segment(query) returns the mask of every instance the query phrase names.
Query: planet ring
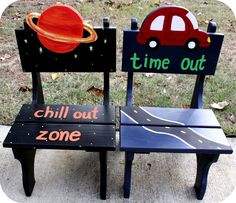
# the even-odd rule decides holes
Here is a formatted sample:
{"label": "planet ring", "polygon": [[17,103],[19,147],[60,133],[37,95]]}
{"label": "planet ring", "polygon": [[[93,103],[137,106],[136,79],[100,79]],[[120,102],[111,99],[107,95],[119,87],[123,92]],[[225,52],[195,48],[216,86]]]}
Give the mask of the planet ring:
{"label": "planet ring", "polygon": [[84,38],[68,37],[60,35],[54,34],[56,33],[51,33],[46,31],[34,24],[35,23],[31,20],[34,18],[39,18],[41,14],[37,13],[31,13],[26,16],[26,21],[27,23],[30,27],[32,29],[36,32],[42,36],[46,37],[50,39],[58,42],[71,43],[88,43],[93,42],[97,40],[97,35],[94,29],[89,25],[85,23],[83,23],[83,28],[87,31],[88,31],[90,35],[88,37]]}

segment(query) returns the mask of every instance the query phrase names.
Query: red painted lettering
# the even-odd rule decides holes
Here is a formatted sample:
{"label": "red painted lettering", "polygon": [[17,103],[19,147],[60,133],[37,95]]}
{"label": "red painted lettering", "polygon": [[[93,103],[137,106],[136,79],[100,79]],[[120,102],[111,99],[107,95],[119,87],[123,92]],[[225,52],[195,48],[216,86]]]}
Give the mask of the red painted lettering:
{"label": "red painted lettering", "polygon": [[60,131],[60,136],[59,141],[64,141],[62,140],[67,141],[68,141],[70,134],[68,131]]}
{"label": "red painted lettering", "polygon": [[65,109],[65,114],[64,112],[63,118],[67,118],[68,112],[69,112],[69,108],[68,105]]}
{"label": "red painted lettering", "polygon": [[53,142],[57,141],[61,141],[68,142],[68,141],[75,142],[79,140],[80,140],[81,134],[79,131],[71,131],[73,132],[65,131],[51,131],[53,132],[45,131],[41,131],[38,133],[40,133],[35,139],[39,141],[44,141],[48,140]]}
{"label": "red painted lettering", "polygon": [[[43,110],[39,110],[34,113],[34,117],[39,118],[43,117],[43,114],[44,111]],[[42,114],[40,114],[38,113],[42,113]]]}
{"label": "red painted lettering", "polygon": [[98,112],[97,107],[93,107],[95,108],[90,112],[93,112],[93,119],[97,119],[97,114]]}
{"label": "red painted lettering", "polygon": [[79,140],[80,140],[81,133],[78,131],[73,131],[72,133],[71,131],[70,137],[70,141],[75,142]]}
{"label": "red painted lettering", "polygon": [[62,106],[60,111],[59,118],[62,118],[64,112],[64,108],[66,107]]}
{"label": "red painted lettering", "polygon": [[74,112],[73,117],[75,119],[77,119],[81,118],[82,114],[81,112]]}
{"label": "red painted lettering", "polygon": [[82,115],[82,119],[91,119],[91,112],[83,112]]}
{"label": "red painted lettering", "polygon": [[47,138],[42,136],[46,135],[48,132],[49,131],[40,131],[40,133],[36,138],[36,140],[40,140],[43,141],[47,140]]}
{"label": "red painted lettering", "polygon": [[[59,139],[60,135],[58,131],[52,131],[49,135],[49,137],[48,137],[50,141],[55,141]],[[55,134],[55,137],[52,136]]]}
{"label": "red painted lettering", "polygon": [[46,110],[44,115],[45,119],[47,117],[52,118],[54,114],[55,113],[51,110],[50,109],[49,105],[48,107],[47,105]]}

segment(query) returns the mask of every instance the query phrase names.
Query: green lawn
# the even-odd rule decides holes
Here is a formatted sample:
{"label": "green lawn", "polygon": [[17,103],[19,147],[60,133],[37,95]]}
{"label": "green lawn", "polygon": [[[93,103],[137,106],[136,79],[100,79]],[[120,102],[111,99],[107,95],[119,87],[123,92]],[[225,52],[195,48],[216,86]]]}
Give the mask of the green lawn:
{"label": "green lawn", "polygon": [[[219,1],[208,0],[201,0],[197,1],[193,0],[173,1],[165,0],[161,1],[155,0],[132,1],[112,0],[62,0],[77,9],[81,14],[90,24],[102,26],[102,17],[110,17],[111,25],[117,27],[117,72],[111,74],[111,103],[118,106],[125,105],[126,81],[126,74],[121,72],[122,37],[123,33],[123,29],[130,26],[130,21],[131,17],[138,18],[139,26],[147,14],[159,5],[166,5],[173,4],[183,6],[191,10],[197,18],[200,28],[206,30],[208,22],[212,20],[218,23],[218,32],[224,33],[225,37],[216,73],[216,75],[208,77],[206,81],[204,99],[204,107],[209,108],[212,103],[216,102],[228,101],[229,105],[223,110],[214,110],[224,130],[227,135],[236,135],[236,126],[234,118],[236,117],[236,49],[235,51],[236,44],[235,35],[236,22],[232,12],[228,7]],[[34,1],[27,0],[16,2],[5,11],[0,21],[0,85],[0,124],[8,125],[12,123],[18,111],[23,103],[30,103],[31,99],[31,91],[21,92],[19,89],[26,86],[31,88],[31,75],[27,73],[23,73],[21,69],[14,32],[14,29],[21,26],[26,15],[30,12],[41,12],[50,5],[58,1]],[[134,82],[134,104],[136,105],[181,107],[189,105],[193,88],[195,77],[190,75],[186,76],[182,75],[162,74],[156,74],[152,77],[148,78],[145,74],[136,74]],[[102,103],[102,98],[88,92],[87,89],[94,86],[102,90],[102,74],[90,75],[92,74],[61,73],[59,79],[54,81],[49,73],[42,75],[45,98],[48,104],[56,103],[73,104]]]}

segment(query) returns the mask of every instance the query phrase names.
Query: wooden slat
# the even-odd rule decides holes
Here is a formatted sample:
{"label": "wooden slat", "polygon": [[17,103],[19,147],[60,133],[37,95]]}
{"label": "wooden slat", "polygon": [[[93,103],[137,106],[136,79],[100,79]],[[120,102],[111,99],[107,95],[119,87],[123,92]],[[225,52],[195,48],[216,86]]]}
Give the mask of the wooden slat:
{"label": "wooden slat", "polygon": [[191,109],[169,108],[147,107],[125,107],[121,107],[120,118],[121,116],[121,124],[128,125],[140,125],[163,126],[180,126],[199,127],[216,127],[220,128],[220,125],[211,109]]}
{"label": "wooden slat", "polygon": [[42,105],[44,104],[36,105],[32,105],[26,104],[22,106],[22,107],[17,117],[16,118],[16,122],[28,122],[51,123],[75,123],[106,124],[115,124],[115,106],[107,106],[99,105],[95,106],[89,105],[85,106],[75,105]]}
{"label": "wooden slat", "polygon": [[[136,39],[136,36],[139,30],[130,30],[128,29],[124,31],[123,46],[122,71],[129,72],[142,72],[165,73],[193,74],[214,75],[222,44],[224,38],[223,34],[215,33],[208,33],[211,39],[210,47],[205,48],[199,48],[193,51],[189,51],[183,46],[161,46],[154,50],[152,50],[146,46],[138,43]],[[157,59],[163,62],[165,58],[166,59],[164,63],[161,67],[155,67],[154,63],[150,64],[151,58],[155,60]],[[189,62],[186,61],[185,63],[191,65],[189,64],[193,63],[192,70],[184,66],[181,70],[181,63],[184,58],[188,58]],[[196,66],[197,60],[201,60],[202,64],[201,68],[195,68],[195,66],[200,67],[199,62]]]}
{"label": "wooden slat", "polygon": [[26,29],[18,29],[14,32],[16,32],[17,42],[23,71],[28,72],[116,72],[116,28],[95,28],[98,38],[95,42],[87,44],[84,43],[79,45],[76,49],[70,52],[62,54],[50,51],[43,46],[40,42],[35,32],[26,26]]}
{"label": "wooden slat", "polygon": [[227,154],[232,153],[232,149],[228,143],[222,129],[216,128],[197,128],[175,127],[168,127],[170,128],[151,126],[126,126],[122,125],[120,129],[120,151],[146,152],[168,152],[191,153],[225,153]]}
{"label": "wooden slat", "polygon": [[[100,125],[78,124],[57,124],[35,123],[25,123],[17,122],[14,123],[7,136],[3,144],[4,147],[26,148],[30,148],[57,149],[66,149],[89,150],[93,151],[100,150],[115,150],[115,125]],[[42,134],[46,134],[43,137],[37,137]]]}

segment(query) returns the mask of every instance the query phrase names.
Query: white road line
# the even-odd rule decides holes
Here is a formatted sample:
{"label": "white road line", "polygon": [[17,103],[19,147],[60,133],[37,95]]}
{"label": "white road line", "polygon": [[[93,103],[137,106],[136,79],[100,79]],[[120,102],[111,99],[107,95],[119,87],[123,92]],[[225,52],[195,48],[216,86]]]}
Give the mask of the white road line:
{"label": "white road line", "polygon": [[185,126],[185,124],[180,122],[166,119],[162,118],[159,117],[152,114],[146,110],[142,107],[138,107],[148,114],[153,117],[161,120],[174,123],[179,124]]}
{"label": "white road line", "polygon": [[126,116],[135,123],[138,124],[138,122],[136,121],[131,117],[123,111],[121,109],[121,113],[125,115]]}
{"label": "white road line", "polygon": [[[174,137],[179,140],[181,141],[190,147],[194,149],[195,149],[195,147],[191,145],[177,136],[169,133],[162,132],[158,132],[150,129],[144,126],[141,127],[144,128],[146,130],[156,134],[164,134]],[[135,123],[138,124],[138,122],[136,121],[123,111],[121,109],[121,113],[128,117],[130,119]]]}
{"label": "white road line", "polygon": [[185,141],[179,137],[173,134],[168,133],[164,132],[160,132],[152,130],[144,126],[141,126],[146,130],[156,134],[163,134],[168,135],[172,137],[174,137],[187,145],[191,148],[196,149],[196,148]]}
{"label": "white road line", "polygon": [[220,144],[227,146],[230,146],[229,143],[225,142],[224,143],[222,139],[222,141],[218,140],[210,139],[210,138],[203,135],[197,132],[196,131],[189,127],[188,129],[199,135],[199,136],[204,138],[210,141]]}

